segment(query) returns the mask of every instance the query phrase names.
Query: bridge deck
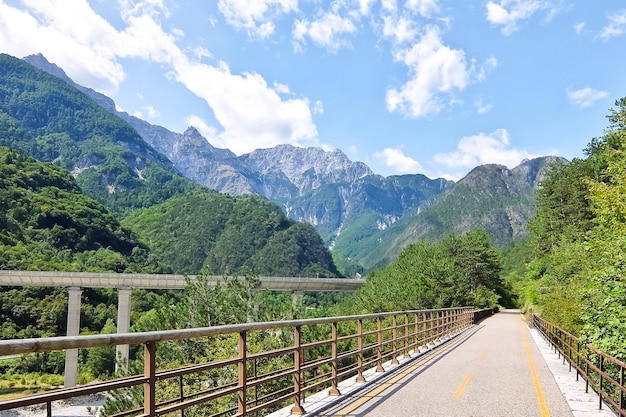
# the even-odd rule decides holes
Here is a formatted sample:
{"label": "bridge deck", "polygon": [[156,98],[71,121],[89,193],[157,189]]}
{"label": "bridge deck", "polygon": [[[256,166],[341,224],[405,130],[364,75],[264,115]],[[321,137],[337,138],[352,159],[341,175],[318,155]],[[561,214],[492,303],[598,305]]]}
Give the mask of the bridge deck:
{"label": "bridge deck", "polygon": [[[573,416],[567,401],[539,350],[519,312],[509,311],[500,313],[485,320],[468,333],[443,345],[436,350],[405,365],[400,369],[369,385],[364,389],[335,405],[312,415],[327,416],[391,416],[402,417],[507,416],[539,417],[554,416]],[[602,415],[593,413],[584,415]]]}

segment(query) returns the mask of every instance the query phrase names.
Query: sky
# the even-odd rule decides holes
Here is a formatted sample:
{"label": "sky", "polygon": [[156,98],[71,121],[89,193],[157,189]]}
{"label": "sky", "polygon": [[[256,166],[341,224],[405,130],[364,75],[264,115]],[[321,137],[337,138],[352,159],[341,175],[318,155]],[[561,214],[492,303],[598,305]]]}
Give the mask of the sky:
{"label": "sky", "polygon": [[378,175],[419,174],[458,180],[479,164],[496,163],[513,168],[525,159],[554,154],[570,159],[584,156],[583,150],[592,138],[602,136],[609,123],[606,118],[616,101],[626,95],[626,3],[612,0],[215,0],[204,1],[154,0],[0,0],[0,52],[19,57],[40,53],[63,69],[74,81],[113,98],[119,109],[179,133],[194,125],[214,147],[229,149],[238,155],[281,144],[342,150],[352,161],[363,161]]}

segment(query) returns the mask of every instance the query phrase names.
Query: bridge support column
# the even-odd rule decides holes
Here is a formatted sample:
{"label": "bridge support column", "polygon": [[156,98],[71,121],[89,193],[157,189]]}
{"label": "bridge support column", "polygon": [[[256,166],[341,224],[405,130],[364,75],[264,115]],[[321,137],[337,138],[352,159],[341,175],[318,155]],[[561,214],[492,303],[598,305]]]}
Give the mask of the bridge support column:
{"label": "bridge support column", "polygon": [[293,305],[297,305],[299,301],[303,298],[304,294],[304,291],[297,290],[293,290],[295,291],[292,291],[292,301]]}
{"label": "bridge support column", "polygon": [[[80,287],[68,287],[68,300],[67,323],[67,336],[78,336],[80,329],[80,321],[81,297],[82,291]],[[78,363],[78,349],[68,349],[65,353],[65,362],[64,385],[66,387],[73,387],[77,385]]]}
{"label": "bridge support column", "polygon": [[[118,290],[118,306],[117,329],[117,333],[128,333],[130,330],[130,302],[132,289],[129,287],[120,287]],[[124,370],[127,370],[129,355],[129,345],[118,345],[116,348],[116,372]]]}

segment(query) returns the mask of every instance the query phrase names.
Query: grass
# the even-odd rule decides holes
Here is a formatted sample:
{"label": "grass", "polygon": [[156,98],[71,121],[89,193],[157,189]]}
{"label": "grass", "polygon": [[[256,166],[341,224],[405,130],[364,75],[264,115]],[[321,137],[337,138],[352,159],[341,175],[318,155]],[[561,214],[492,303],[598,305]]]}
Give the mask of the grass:
{"label": "grass", "polygon": [[63,385],[63,376],[59,375],[32,373],[24,374],[15,374],[10,372],[0,376],[0,400],[5,400],[24,396],[57,388]]}

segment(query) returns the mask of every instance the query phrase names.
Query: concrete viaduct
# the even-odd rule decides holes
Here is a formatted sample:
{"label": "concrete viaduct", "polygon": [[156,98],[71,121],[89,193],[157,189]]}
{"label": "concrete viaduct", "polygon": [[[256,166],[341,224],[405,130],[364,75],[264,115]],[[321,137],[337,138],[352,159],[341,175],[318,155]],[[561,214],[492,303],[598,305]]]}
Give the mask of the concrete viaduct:
{"label": "concrete viaduct", "polygon": [[[186,280],[196,280],[196,275],[148,274],[135,274],[35,271],[18,271],[0,270],[0,286],[68,287],[68,303],[67,336],[75,336],[79,334],[80,328],[81,288],[118,288],[118,306],[117,333],[126,333],[130,331],[130,302],[132,289],[185,289]],[[355,291],[363,285],[366,280],[360,279],[279,277],[260,277],[260,288],[275,291],[291,291],[294,299],[302,296],[305,291]],[[78,349],[70,349],[66,351],[65,372],[65,387],[75,386],[77,381]],[[122,363],[129,358],[129,345],[118,345],[116,349],[116,356]],[[224,276],[208,276],[209,282],[215,284],[223,282]],[[243,276],[236,279],[244,280]]]}

